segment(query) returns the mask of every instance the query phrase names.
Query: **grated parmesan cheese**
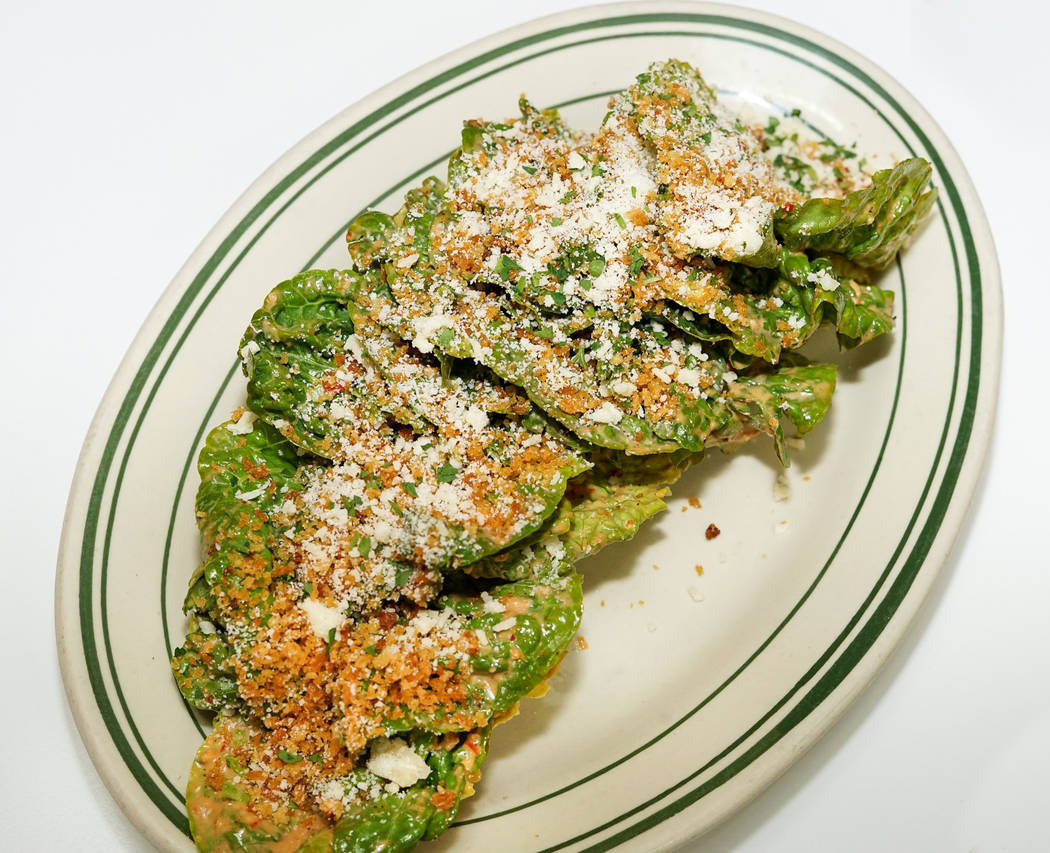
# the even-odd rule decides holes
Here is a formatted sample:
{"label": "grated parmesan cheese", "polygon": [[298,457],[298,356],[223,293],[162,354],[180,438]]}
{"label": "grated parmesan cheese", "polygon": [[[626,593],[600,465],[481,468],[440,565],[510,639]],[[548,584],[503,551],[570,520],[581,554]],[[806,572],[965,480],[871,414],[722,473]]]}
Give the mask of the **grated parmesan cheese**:
{"label": "grated parmesan cheese", "polygon": [[407,788],[430,775],[431,769],[424,759],[415,752],[404,739],[380,737],[371,742],[370,758],[365,766],[378,777],[388,780],[401,788]]}
{"label": "grated parmesan cheese", "polygon": [[237,420],[226,425],[226,429],[230,432],[236,435],[245,435],[249,434],[253,431],[255,422],[257,417],[255,413],[245,408]]}
{"label": "grated parmesan cheese", "polygon": [[599,423],[610,424],[614,425],[620,422],[623,417],[623,412],[610,402],[606,401],[596,408],[584,414],[583,418]]}
{"label": "grated parmesan cheese", "polygon": [[306,598],[298,603],[298,609],[302,612],[314,634],[323,639],[327,640],[331,629],[339,630],[346,622],[347,618],[343,610],[329,606],[314,598]]}

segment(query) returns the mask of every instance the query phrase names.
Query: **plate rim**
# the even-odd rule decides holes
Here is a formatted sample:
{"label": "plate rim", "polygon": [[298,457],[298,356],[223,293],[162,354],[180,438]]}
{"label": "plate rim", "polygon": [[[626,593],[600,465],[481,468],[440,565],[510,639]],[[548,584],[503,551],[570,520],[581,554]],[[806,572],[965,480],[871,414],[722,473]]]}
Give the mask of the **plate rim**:
{"label": "plate rim", "polygon": [[155,830],[156,812],[144,814],[134,807],[134,795],[144,793],[121,760],[93,702],[94,694],[88,680],[79,630],[80,601],[77,594],[82,536],[95,489],[93,482],[123,401],[143,365],[142,359],[204,264],[235,225],[265,196],[278,174],[284,176],[305,151],[316,149],[322,142],[394,95],[406,95],[421,81],[525,36],[602,19],[669,14],[722,17],[761,24],[806,40],[862,70],[901,103],[915,130],[932,139],[957,187],[967,217],[982,286],[980,335],[970,339],[980,346],[979,385],[971,429],[956,480],[947,497],[947,506],[908,591],[875,640],[817,707],[805,716],[806,725],[792,737],[792,756],[777,759],[775,744],[758,767],[764,771],[744,795],[699,828],[683,820],[664,821],[662,849],[683,842],[743,805],[789,767],[838,718],[874,676],[905,633],[956,542],[961,525],[969,515],[987,453],[994,422],[1001,363],[1002,332],[1001,281],[991,230],[967,171],[947,137],[918,101],[888,73],[850,48],[816,30],[777,15],[734,6],[686,2],[626,2],[573,9],[531,20],[466,45],[403,75],[350,106],[307,135],[268,167],[218,220],[160,296],[129,347],[99,405],[81,450],[67,503],[56,573],[56,637],[65,691],[79,732],[98,772],[127,817],[153,844],[169,844],[168,834]]}

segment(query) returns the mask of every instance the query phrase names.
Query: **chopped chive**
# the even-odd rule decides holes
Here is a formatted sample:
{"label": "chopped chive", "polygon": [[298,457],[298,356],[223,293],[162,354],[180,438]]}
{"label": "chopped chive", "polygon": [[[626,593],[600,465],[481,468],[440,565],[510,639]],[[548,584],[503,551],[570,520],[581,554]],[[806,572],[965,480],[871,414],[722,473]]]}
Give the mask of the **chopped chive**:
{"label": "chopped chive", "polygon": [[614,214],[614,217],[621,229],[626,229],[627,226],[623,216],[618,212]]}
{"label": "chopped chive", "polygon": [[331,649],[334,644],[336,636],[337,629],[333,627],[329,631],[327,637],[326,653],[326,657],[329,656]]}

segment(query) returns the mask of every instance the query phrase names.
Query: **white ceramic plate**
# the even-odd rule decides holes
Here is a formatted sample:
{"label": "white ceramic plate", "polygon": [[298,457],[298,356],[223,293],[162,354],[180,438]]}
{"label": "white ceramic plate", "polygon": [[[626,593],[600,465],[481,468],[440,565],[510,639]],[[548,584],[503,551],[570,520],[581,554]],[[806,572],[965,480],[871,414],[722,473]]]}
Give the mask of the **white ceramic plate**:
{"label": "white ceramic plate", "polygon": [[[204,433],[245,397],[234,349],[249,316],[272,285],[306,267],[343,265],[346,223],[365,207],[396,208],[404,189],[442,168],[464,117],[511,115],[522,90],[540,105],[559,105],[571,123],[595,128],[607,97],[653,60],[673,56],[694,62],[725,96],[773,112],[798,107],[813,126],[864,151],[930,159],[941,194],[934,216],[883,283],[897,292],[899,326],[891,338],[840,357],[840,382],[833,411],[790,469],[791,500],[773,502],[776,466],[768,444],[708,460],[679,484],[670,511],[629,542],[583,564],[588,589],[582,635],[588,644],[567,657],[546,700],[526,702],[520,717],[497,731],[478,796],[464,804],[458,825],[428,849],[517,851],[667,849],[703,831],[763,788],[824,731],[872,676],[910,621],[961,525],[987,446],[998,381],[1001,311],[998,272],[989,230],[965,170],[940,130],[909,94],[870,62],[814,31],[754,11],[659,1],[588,8],[537,21],[468,46],[397,81],[341,114],[302,141],[253,184],[197,249],[144,325],[102,403],[83,450],[64,529],[57,584],[57,632],[67,692],[82,736],[106,783],[133,822],[162,850],[191,851],[181,799],[188,769],[205,724],[183,705],[165,662],[182,635],[181,599],[199,557],[192,505],[197,480],[192,464]],[[723,531],[714,541],[701,535],[711,521]]]}

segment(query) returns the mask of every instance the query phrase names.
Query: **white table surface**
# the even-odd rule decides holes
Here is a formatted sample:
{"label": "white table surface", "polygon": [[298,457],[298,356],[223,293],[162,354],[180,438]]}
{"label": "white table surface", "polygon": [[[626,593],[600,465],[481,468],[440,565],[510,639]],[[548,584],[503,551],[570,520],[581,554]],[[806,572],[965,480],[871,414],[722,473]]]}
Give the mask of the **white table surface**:
{"label": "white table surface", "polygon": [[[491,32],[577,3],[423,2],[279,2],[65,3],[6,0],[0,6],[0,147],[5,165],[0,194],[0,317],[3,559],[0,731],[5,735],[0,767],[0,848],[12,851],[144,851],[150,848],[112,802],[81,745],[65,701],[55,650],[52,613],[54,568],[65,500],[82,440],[107,384],[143,318],[198,241],[251,181],[300,137],[348,104],[418,65]],[[1046,364],[1050,175],[1048,107],[1050,15],[1042,3],[893,0],[864,4],[779,0],[752,4],[820,29],[873,59],[916,95],[943,127],[966,163],[990,218],[1001,261],[1006,307],[1004,359],[997,427],[985,473],[965,531],[919,617],[885,669],[828,735],[759,798],[687,851],[1050,851],[1050,561],[1046,550],[1050,473],[1044,429],[1050,415]]]}

